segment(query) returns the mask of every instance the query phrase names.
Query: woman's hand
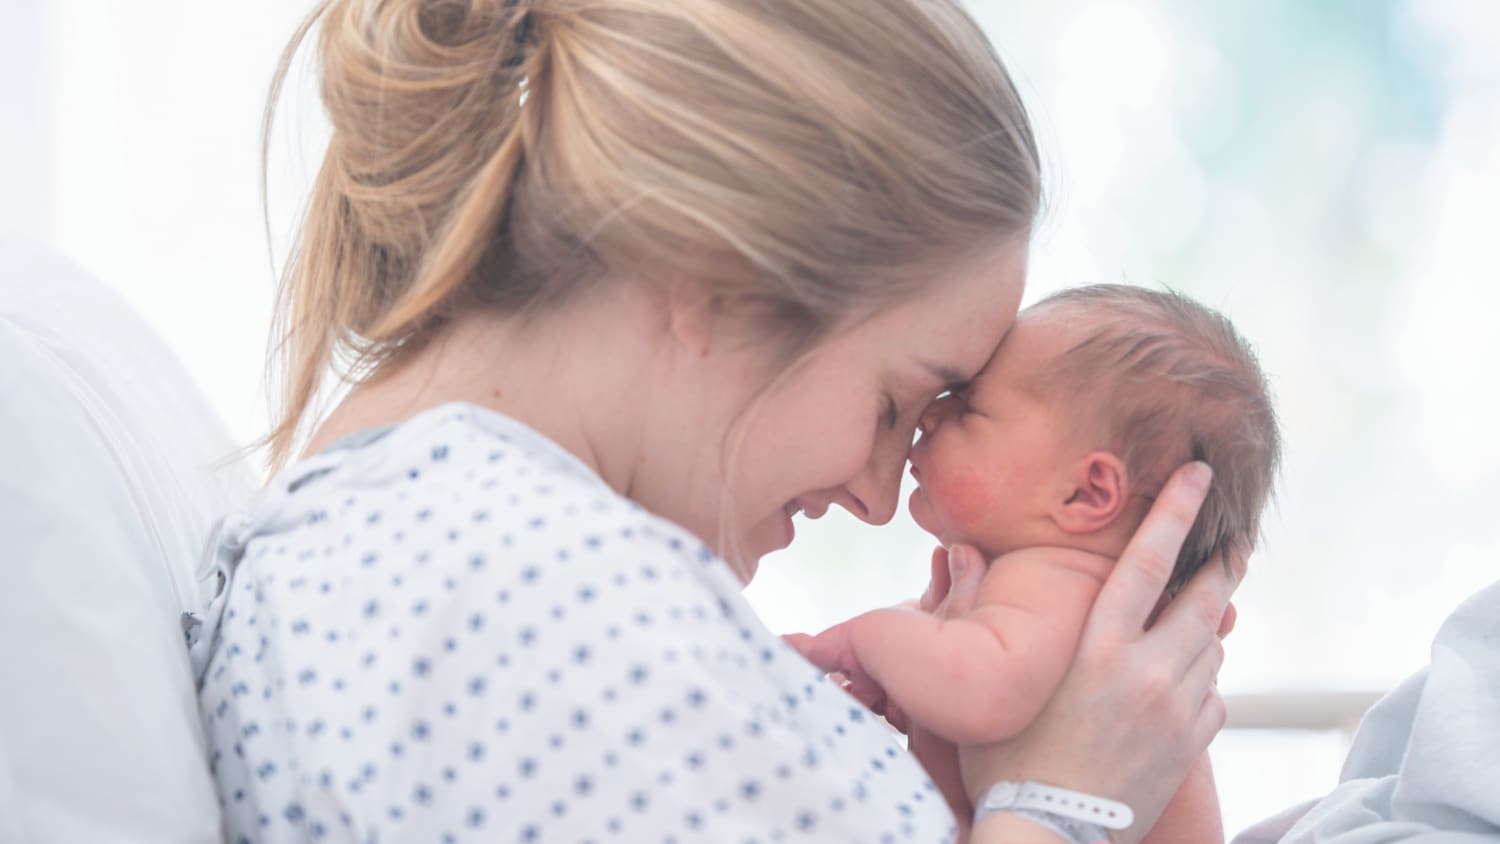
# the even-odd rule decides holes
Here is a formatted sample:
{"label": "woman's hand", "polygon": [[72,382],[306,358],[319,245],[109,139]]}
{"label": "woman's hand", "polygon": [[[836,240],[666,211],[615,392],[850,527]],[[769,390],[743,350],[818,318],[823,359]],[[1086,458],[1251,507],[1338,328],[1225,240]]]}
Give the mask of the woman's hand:
{"label": "woman's hand", "polygon": [[[1211,475],[1207,466],[1196,462],[1174,472],[1101,591],[1083,632],[1077,655],[1063,683],[1039,716],[1021,734],[999,745],[959,748],[963,777],[970,799],[977,801],[994,782],[1031,780],[1118,800],[1133,808],[1136,820],[1132,828],[1116,835],[1117,842],[1137,842],[1152,826],[1192,765],[1225,722],[1225,709],[1214,682],[1223,657],[1219,633],[1225,622],[1229,599],[1243,571],[1243,554],[1233,556],[1233,578],[1214,560],[1205,566],[1147,629],[1146,625],[1169,578],[1179,548],[1205,495]],[[988,840],[984,824],[974,830],[976,842]]]}

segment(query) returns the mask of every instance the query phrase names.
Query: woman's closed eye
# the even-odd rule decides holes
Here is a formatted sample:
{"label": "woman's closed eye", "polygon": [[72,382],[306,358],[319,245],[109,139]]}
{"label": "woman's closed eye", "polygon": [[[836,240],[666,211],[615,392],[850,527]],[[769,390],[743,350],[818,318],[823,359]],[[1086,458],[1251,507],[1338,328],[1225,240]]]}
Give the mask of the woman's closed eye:
{"label": "woman's closed eye", "polygon": [[960,415],[974,412],[969,402],[969,396],[970,382],[962,382],[948,385],[943,392],[938,396],[938,400],[951,398],[957,401]]}
{"label": "woman's closed eye", "polygon": [[963,381],[959,382],[953,382],[946,384],[936,398],[940,399],[952,396],[961,398],[967,395],[971,385],[970,381]]}
{"label": "woman's closed eye", "polygon": [[[973,412],[968,401],[970,381],[949,382],[931,401],[936,402],[950,397],[958,400],[961,413],[965,414]],[[886,403],[882,416],[882,421],[888,430],[894,430],[898,427],[902,415],[902,411],[891,394],[886,394],[884,398]],[[925,407],[929,402],[918,403],[917,408]]]}

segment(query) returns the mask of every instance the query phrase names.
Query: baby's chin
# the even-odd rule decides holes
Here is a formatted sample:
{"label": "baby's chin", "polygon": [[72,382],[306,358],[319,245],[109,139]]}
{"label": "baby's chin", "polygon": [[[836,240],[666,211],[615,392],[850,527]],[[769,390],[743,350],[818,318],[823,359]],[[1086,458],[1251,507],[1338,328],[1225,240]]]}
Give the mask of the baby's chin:
{"label": "baby's chin", "polygon": [[942,513],[935,508],[920,485],[912,493],[908,501],[908,510],[914,522],[938,541],[942,546],[947,547],[960,543],[969,545],[979,551],[988,561],[1000,555],[994,543],[986,542],[982,538],[968,535],[952,526],[952,521],[943,517]]}
{"label": "baby's chin", "polygon": [[923,488],[919,486],[912,493],[908,500],[908,511],[915,523],[945,546],[964,541],[962,537],[956,536],[954,532],[935,510]]}
{"label": "baby's chin", "polygon": [[907,504],[908,513],[916,524],[931,535],[938,536],[939,532],[935,527],[931,519],[931,509],[923,488],[919,484],[910,494]]}

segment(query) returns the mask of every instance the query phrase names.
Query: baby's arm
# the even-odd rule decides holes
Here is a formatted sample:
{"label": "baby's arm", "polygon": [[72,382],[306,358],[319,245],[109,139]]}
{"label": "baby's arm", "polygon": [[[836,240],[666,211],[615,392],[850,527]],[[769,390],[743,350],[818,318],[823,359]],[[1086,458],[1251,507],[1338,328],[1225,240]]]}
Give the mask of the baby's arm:
{"label": "baby's arm", "polygon": [[1061,679],[1071,659],[1093,592],[1070,579],[1078,576],[1069,572],[1042,572],[998,564],[985,575],[977,608],[959,619],[941,619],[915,609],[899,607],[872,611],[821,633],[808,644],[807,657],[824,669],[838,668],[858,684],[866,676],[902,708],[910,720],[949,740],[964,744],[987,743],[1011,736],[1034,717]]}

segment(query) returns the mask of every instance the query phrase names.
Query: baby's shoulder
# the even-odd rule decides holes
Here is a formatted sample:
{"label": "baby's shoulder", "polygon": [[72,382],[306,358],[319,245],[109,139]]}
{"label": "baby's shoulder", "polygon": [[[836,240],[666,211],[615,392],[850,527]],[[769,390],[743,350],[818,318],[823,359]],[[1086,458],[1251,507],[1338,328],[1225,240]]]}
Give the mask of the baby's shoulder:
{"label": "baby's shoulder", "polygon": [[981,601],[992,597],[1013,601],[1018,598],[1027,599],[1036,594],[1079,596],[1092,600],[1102,586],[1114,564],[1113,559],[1089,552],[1058,546],[1030,546],[1007,552],[991,561],[981,585]]}

